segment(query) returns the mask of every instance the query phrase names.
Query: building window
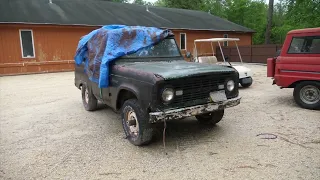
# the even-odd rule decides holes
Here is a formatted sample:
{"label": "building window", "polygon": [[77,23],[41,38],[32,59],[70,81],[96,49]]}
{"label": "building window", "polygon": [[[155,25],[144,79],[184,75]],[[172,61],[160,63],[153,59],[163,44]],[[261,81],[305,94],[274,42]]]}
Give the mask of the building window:
{"label": "building window", "polygon": [[33,34],[32,30],[20,30],[20,40],[22,56],[24,58],[34,58],[35,56],[34,49],[34,45]]}
{"label": "building window", "polygon": [[186,50],[186,33],[180,33],[180,49],[182,50]]}
{"label": "building window", "polygon": [[[228,46],[228,41],[224,41],[223,47],[224,46]],[[223,36],[224,38],[228,38],[228,34],[224,34]]]}
{"label": "building window", "polygon": [[305,37],[293,37],[288,51],[288,54],[306,54],[311,53],[316,54],[320,54],[320,36],[307,36]]}

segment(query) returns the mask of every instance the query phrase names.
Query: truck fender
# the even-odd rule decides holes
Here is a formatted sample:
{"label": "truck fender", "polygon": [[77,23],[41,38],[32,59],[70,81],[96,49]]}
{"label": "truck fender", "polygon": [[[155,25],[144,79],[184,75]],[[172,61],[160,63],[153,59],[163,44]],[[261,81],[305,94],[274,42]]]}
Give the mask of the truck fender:
{"label": "truck fender", "polygon": [[134,94],[138,101],[140,102],[140,96],[139,92],[136,87],[132,86],[133,85],[124,84],[120,86],[119,86],[117,91],[116,96],[117,97],[114,102],[114,108],[115,106],[118,111],[121,107],[118,107],[117,105],[120,98],[119,97],[121,91],[124,90],[128,91]]}

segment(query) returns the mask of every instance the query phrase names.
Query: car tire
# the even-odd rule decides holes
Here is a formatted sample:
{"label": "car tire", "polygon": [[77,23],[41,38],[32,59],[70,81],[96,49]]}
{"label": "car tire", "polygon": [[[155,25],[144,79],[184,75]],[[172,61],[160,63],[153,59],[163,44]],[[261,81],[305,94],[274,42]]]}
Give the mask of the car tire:
{"label": "car tire", "polygon": [[137,146],[139,146],[146,145],[150,143],[153,137],[153,135],[154,129],[150,126],[152,125],[148,122],[149,118],[148,120],[149,115],[147,113],[143,111],[137,99],[130,99],[126,101],[125,101],[122,107],[121,112],[122,123],[125,134],[127,138],[130,142],[131,143]]}
{"label": "car tire", "polygon": [[224,115],[224,110],[217,110],[219,111],[215,111],[210,113],[200,115],[196,115],[196,118],[201,124],[214,125],[221,121]]}
{"label": "car tire", "polygon": [[[240,80],[240,83],[243,88],[247,88],[250,87],[252,85],[253,81],[251,80],[251,82],[250,83],[242,83],[242,80]],[[252,79],[252,78],[251,78]]]}
{"label": "car tire", "polygon": [[320,82],[310,81],[305,81],[300,83],[295,86],[293,94],[295,102],[301,107],[306,109],[319,110],[320,108]]}
{"label": "car tire", "polygon": [[97,101],[96,97],[92,94],[91,90],[88,88],[86,84],[84,84],[81,86],[82,100],[85,110],[89,111],[93,111],[97,109]]}

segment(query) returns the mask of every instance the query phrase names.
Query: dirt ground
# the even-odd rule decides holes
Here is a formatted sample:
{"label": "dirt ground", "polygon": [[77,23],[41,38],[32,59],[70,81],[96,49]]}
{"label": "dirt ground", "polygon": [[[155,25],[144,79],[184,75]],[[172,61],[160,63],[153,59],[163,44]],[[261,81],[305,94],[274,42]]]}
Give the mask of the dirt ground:
{"label": "dirt ground", "polygon": [[[1,77],[0,78],[0,179],[133,179],[266,179],[320,179],[320,112],[303,109],[296,105],[292,96],[292,89],[280,89],[276,86],[271,85],[272,80],[266,77],[266,66],[258,65],[248,65],[254,72],[254,83],[252,87],[239,90],[243,100],[239,106],[226,110],[224,119],[215,127],[201,127],[194,118],[170,122],[168,125],[165,151],[160,137],[151,145],[144,147],[137,147],[132,145],[125,139],[119,115],[101,104],[100,110],[93,112],[88,112],[83,109],[80,92],[74,85],[73,72]],[[271,133],[277,136],[276,139],[261,139],[267,136],[256,136],[262,133]]]}

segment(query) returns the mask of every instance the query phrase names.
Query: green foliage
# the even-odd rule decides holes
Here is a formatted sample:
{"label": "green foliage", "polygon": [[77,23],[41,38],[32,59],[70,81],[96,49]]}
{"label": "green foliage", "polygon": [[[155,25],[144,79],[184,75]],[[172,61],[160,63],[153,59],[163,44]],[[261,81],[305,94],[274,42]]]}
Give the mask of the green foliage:
{"label": "green foliage", "polygon": [[[254,44],[262,44],[265,40],[265,33],[267,22],[267,17],[268,5],[264,3],[264,0],[187,0],[159,0],[154,4],[158,6],[187,9],[198,10],[204,11],[244,26],[252,29],[256,31],[253,37]],[[279,0],[277,4],[274,5],[273,21],[272,25],[271,38],[272,43],[282,44],[284,40],[287,32],[293,29],[317,27],[320,27],[320,0]]]}
{"label": "green foliage", "polygon": [[198,1],[192,0],[160,0],[161,7],[162,6],[174,8],[188,9],[197,10],[202,10],[202,9],[205,4],[205,0],[196,0]]}
{"label": "green foliage", "polygon": [[288,6],[288,11],[286,15],[286,22],[289,24],[298,28],[315,27],[319,27],[320,25],[320,0],[296,0],[294,4],[290,6]]}
{"label": "green foliage", "polygon": [[129,1],[127,0],[107,0],[105,1],[110,1],[123,3],[127,3]]}
{"label": "green foliage", "polygon": [[265,30],[267,22],[267,5],[262,1],[240,0],[226,0],[226,9],[227,19],[232,22],[239,24],[252,29],[256,31],[256,32],[253,37],[253,43],[256,44],[261,44],[264,42],[264,38]]}
{"label": "green foliage", "polygon": [[164,0],[158,0],[153,4],[156,6],[158,6],[165,7],[166,5]]}
{"label": "green foliage", "polygon": [[136,4],[142,5],[146,5],[146,2],[143,0],[134,0],[133,3]]}
{"label": "green foliage", "polygon": [[205,5],[201,7],[203,11],[208,12],[213,15],[223,18],[227,18],[226,7],[226,1],[224,0],[205,0]]}
{"label": "green foliage", "polygon": [[320,27],[320,0],[282,0],[277,4],[275,6],[275,11],[273,15],[274,19],[273,24],[272,34],[271,36],[273,43],[282,44],[285,39],[287,32],[294,29],[299,29],[316,27]]}
{"label": "green foliage", "polygon": [[133,2],[134,4],[145,5],[153,6],[154,4],[153,3],[142,0],[134,0]]}

